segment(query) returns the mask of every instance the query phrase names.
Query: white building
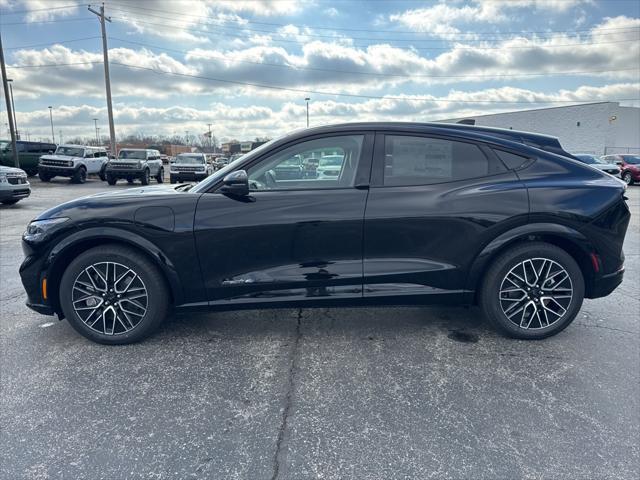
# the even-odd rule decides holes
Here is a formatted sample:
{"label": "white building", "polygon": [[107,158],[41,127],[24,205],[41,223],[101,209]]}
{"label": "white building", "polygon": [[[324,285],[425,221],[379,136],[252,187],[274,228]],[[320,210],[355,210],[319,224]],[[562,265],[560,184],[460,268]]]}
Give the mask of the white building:
{"label": "white building", "polygon": [[565,150],[574,153],[591,153],[599,155],[606,153],[640,153],[640,108],[620,106],[618,102],[600,102],[579,105],[537,109],[443,120],[443,122],[457,122],[461,120],[474,120],[476,125],[488,126],[542,133],[558,137]]}

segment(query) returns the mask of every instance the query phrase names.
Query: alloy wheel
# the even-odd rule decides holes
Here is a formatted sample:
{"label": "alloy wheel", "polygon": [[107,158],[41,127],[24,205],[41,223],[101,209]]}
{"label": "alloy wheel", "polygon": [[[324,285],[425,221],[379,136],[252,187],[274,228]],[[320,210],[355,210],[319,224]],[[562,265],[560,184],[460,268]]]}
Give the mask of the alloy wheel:
{"label": "alloy wheel", "polygon": [[134,329],[144,317],[148,309],[149,301],[146,287],[140,276],[132,269],[117,262],[99,262],[84,268],[76,278],[72,288],[72,305],[75,312],[85,325],[97,332],[106,335],[118,335],[126,333]]}
{"label": "alloy wheel", "polygon": [[500,285],[499,296],[500,305],[505,316],[513,323],[522,329],[540,329],[549,327],[562,319],[567,312],[573,296],[573,285],[569,274],[565,268],[556,261],[545,258],[531,258],[523,261],[514,266],[505,276]]}

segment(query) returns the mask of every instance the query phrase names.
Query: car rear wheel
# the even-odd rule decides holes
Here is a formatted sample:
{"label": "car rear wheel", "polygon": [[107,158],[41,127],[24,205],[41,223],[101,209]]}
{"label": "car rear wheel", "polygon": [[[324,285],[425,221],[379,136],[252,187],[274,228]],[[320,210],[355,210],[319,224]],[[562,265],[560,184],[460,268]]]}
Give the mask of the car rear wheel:
{"label": "car rear wheel", "polygon": [[148,169],[146,169],[143,173],[140,179],[142,185],[149,185],[150,181],[150,173]]}
{"label": "car rear wheel", "polygon": [[83,184],[86,182],[87,174],[86,168],[81,166],[78,169],[74,174],[71,179],[71,182],[77,184]]}
{"label": "car rear wheel", "polygon": [[622,177],[622,180],[628,185],[632,185],[634,182],[632,176],[630,172],[625,172]]}
{"label": "car rear wheel", "polygon": [[108,245],[94,248],[81,254],[73,260],[63,274],[60,286],[60,303],[65,316],[76,331],[92,341],[105,344],[126,344],[138,341],[150,335],[165,319],[168,309],[168,294],[166,285],[161,273],[145,256],[134,250],[116,245]]}
{"label": "car rear wheel", "polygon": [[160,168],[157,175],[156,176],[156,180],[159,184],[163,183],[164,179],[164,169],[162,168]]}
{"label": "car rear wheel", "polygon": [[584,282],[582,273],[577,263],[567,252],[553,245],[540,242],[533,242],[517,246],[500,255],[493,263],[485,275],[480,294],[480,305],[488,321],[500,332],[511,337],[523,339],[542,339],[558,333],[568,326],[575,318],[582,304],[584,296]]}

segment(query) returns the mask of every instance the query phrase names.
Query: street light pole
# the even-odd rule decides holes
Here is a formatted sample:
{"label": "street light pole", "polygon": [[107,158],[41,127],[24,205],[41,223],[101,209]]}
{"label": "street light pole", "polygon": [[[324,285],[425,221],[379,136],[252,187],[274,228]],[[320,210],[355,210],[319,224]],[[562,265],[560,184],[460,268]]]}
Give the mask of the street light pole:
{"label": "street light pole", "polygon": [[209,145],[210,150],[212,146],[212,135],[211,128],[212,124],[210,122],[208,125],[208,131]]}
{"label": "street light pole", "polygon": [[305,97],[306,105],[306,123],[307,129],[309,126],[309,105],[310,97]]}
{"label": "street light pole", "polygon": [[50,112],[50,119],[51,129],[52,139],[52,143],[55,143],[54,124],[53,125],[52,112],[52,106],[48,106],[48,108]]}
{"label": "street light pole", "polygon": [[93,118],[95,130],[96,138],[96,146],[99,146],[98,127],[97,124],[97,118]]}
{"label": "street light pole", "polygon": [[2,45],[2,40],[0,34],[0,67],[7,110],[8,122],[9,129],[11,138],[13,158],[15,167],[20,167],[17,149],[16,138],[14,126],[15,126],[13,119],[13,110],[10,99],[8,86],[4,53]]}

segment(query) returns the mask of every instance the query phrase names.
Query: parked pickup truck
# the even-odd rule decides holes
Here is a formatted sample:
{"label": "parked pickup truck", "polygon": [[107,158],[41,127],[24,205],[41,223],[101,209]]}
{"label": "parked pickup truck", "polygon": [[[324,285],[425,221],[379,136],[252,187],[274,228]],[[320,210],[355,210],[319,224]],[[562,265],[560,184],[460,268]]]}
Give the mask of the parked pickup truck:
{"label": "parked pickup truck", "polygon": [[213,172],[213,168],[207,161],[206,155],[201,153],[181,153],[170,163],[170,182],[172,183],[187,181],[198,181],[202,180],[208,176]]}
{"label": "parked pickup truck", "polygon": [[80,145],[59,145],[54,154],[41,156],[38,166],[38,174],[41,181],[48,182],[53,178],[57,176],[69,177],[73,183],[85,183],[88,174],[98,174],[103,181],[105,167],[108,161],[107,153],[105,149],[101,147],[92,147]]}
{"label": "parked pickup truck", "polygon": [[143,185],[149,185],[151,177],[154,177],[158,183],[163,183],[164,179],[164,169],[161,156],[158,150],[148,149],[121,149],[117,158],[110,160],[107,164],[105,172],[106,179],[109,185],[115,185],[118,179],[126,179],[129,183],[133,183],[135,179],[139,179]]}

